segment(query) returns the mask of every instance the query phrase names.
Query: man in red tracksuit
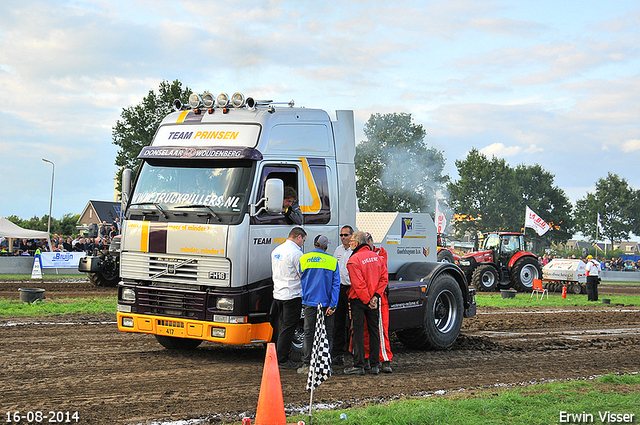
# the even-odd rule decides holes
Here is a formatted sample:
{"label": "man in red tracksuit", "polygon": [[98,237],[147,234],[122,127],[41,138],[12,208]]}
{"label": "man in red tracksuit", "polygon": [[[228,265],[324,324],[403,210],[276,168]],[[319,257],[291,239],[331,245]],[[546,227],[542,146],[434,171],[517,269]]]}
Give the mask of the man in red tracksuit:
{"label": "man in red tracksuit", "polygon": [[[381,294],[380,311],[379,310],[380,319],[377,325],[378,327],[380,338],[380,356],[381,366],[380,370],[385,373],[392,373],[391,362],[393,355],[391,349],[388,331],[389,321],[388,292],[385,287],[385,291]],[[388,256],[387,251],[382,247],[375,247],[373,243],[373,239],[371,234],[367,232],[366,235],[368,244],[372,250],[374,252],[384,259],[384,263],[386,266]],[[364,338],[366,359],[369,358],[368,332],[367,327],[364,328]]]}
{"label": "man in red tracksuit", "polygon": [[[381,297],[388,284],[387,268],[385,262],[379,255],[372,251],[367,242],[367,238],[365,232],[356,232],[352,235],[351,246],[353,252],[347,263],[347,268],[351,282],[351,286],[348,293],[352,319],[353,339],[353,366],[344,370],[344,374],[364,375],[365,358],[364,335],[365,317],[369,334],[369,347],[380,347],[380,338],[377,325],[379,321],[379,308]],[[370,356],[371,374],[379,374],[379,350],[372,350]]]}

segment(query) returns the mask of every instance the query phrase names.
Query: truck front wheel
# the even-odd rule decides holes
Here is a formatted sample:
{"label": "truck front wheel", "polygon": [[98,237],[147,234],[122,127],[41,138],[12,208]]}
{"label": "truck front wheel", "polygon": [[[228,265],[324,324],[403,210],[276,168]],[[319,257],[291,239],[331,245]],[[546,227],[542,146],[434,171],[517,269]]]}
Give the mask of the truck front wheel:
{"label": "truck front wheel", "polygon": [[474,271],[472,277],[472,283],[475,288],[479,291],[484,291],[488,292],[493,291],[496,289],[498,282],[498,274],[496,269],[491,265],[485,264],[477,267]]}
{"label": "truck front wheel", "polygon": [[424,349],[447,349],[451,347],[459,335],[463,318],[463,297],[457,281],[448,273],[444,273],[436,278],[430,286],[426,301],[424,327],[416,329],[408,329],[395,332],[402,343],[409,348]]}
{"label": "truck front wheel", "polygon": [[187,350],[191,350],[197,348],[202,342],[202,340],[186,338],[172,337],[159,335],[155,335],[158,342],[164,347],[168,349]]}

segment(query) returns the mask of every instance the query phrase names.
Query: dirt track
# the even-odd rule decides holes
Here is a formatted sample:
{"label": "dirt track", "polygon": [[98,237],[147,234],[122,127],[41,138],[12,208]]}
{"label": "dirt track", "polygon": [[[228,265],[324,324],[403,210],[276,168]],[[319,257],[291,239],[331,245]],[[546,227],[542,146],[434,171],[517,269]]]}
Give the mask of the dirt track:
{"label": "dirt track", "polygon": [[[238,420],[241,413],[253,415],[257,403],[265,350],[258,346],[231,347],[206,342],[193,352],[176,352],[163,349],[152,336],[120,333],[115,326],[115,315],[104,315],[70,315],[41,318],[0,318],[0,395],[4,423],[7,411],[78,411],[82,424],[147,424],[153,421],[205,418],[211,423]],[[588,307],[576,307],[557,312],[541,309],[526,312],[480,309],[477,317],[465,321],[462,333],[455,346],[449,351],[423,352],[404,349],[398,341],[392,341],[394,374],[358,377],[344,375],[340,370],[315,391],[314,402],[339,403],[344,407],[369,399],[388,399],[404,395],[432,393],[441,390],[474,389],[502,384],[514,384],[555,379],[569,379],[614,372],[640,372],[640,306],[608,306],[598,303]],[[94,288],[85,283],[38,284],[47,290],[47,298],[115,295],[117,290]],[[306,376],[283,370],[281,374],[285,405],[302,406],[308,403],[308,394],[304,389]],[[0,298],[18,298],[17,288],[30,285],[1,283]],[[615,293],[640,294],[640,287],[622,289],[600,285],[600,296]]]}

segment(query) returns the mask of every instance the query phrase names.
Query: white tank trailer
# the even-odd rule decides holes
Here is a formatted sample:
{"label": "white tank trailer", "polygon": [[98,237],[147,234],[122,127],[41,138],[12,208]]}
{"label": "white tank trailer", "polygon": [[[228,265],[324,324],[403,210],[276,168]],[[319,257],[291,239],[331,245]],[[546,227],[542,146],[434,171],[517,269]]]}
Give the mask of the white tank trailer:
{"label": "white tank trailer", "polygon": [[579,294],[586,294],[586,279],[587,277],[585,268],[586,264],[581,259],[554,259],[542,268],[543,282],[546,289],[550,292],[560,292],[565,284],[568,293]]}

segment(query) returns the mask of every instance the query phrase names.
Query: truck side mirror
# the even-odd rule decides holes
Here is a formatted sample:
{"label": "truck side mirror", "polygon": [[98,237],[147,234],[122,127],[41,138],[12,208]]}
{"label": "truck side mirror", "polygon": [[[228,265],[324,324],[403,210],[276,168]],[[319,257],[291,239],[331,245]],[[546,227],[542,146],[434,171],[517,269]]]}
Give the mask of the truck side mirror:
{"label": "truck side mirror", "polygon": [[[266,180],[265,184],[265,193],[264,198],[260,199],[257,203],[250,206],[251,210],[250,214],[254,216],[258,215],[264,211],[268,214],[272,215],[281,214],[284,200],[284,183],[281,179],[274,178]],[[260,209],[256,210],[263,202],[264,204]]]}
{"label": "truck side mirror", "polygon": [[132,181],[132,173],[133,173],[131,169],[125,168],[122,173],[121,194],[121,209],[124,213],[124,211],[128,202],[131,191]]}
{"label": "truck side mirror", "polygon": [[268,179],[265,184],[265,208],[268,214],[279,214],[282,212],[284,193],[284,184],[282,180],[274,178],[272,179]]}

